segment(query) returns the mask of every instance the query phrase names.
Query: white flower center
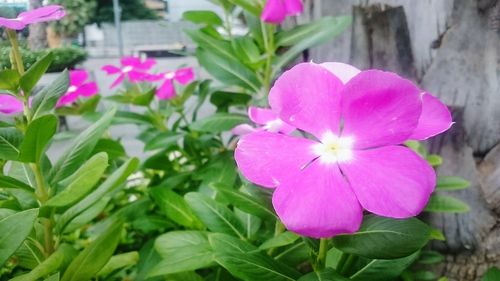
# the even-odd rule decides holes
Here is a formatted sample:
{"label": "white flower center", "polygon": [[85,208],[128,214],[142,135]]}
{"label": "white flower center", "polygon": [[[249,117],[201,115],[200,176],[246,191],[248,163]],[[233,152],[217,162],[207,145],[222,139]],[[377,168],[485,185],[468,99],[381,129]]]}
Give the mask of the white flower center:
{"label": "white flower center", "polygon": [[163,76],[167,79],[173,79],[175,76],[175,72],[168,72]]}
{"label": "white flower center", "polygon": [[68,93],[72,93],[76,91],[77,89],[77,87],[73,85],[71,85],[68,89],[67,91]]}
{"label": "white flower center", "polygon": [[133,70],[133,67],[131,66],[127,66],[123,68],[122,71],[123,73],[127,73]]}
{"label": "white flower center", "polygon": [[353,158],[353,151],[352,149],[354,141],[353,137],[340,137],[330,132],[326,132],[320,139],[321,143],[315,144],[312,148],[314,152],[319,158],[319,162],[326,164],[331,164],[335,163],[348,161]]}
{"label": "white flower center", "polygon": [[283,121],[279,119],[275,119],[275,120],[268,121],[264,127],[264,129],[270,132],[279,132],[283,124]]}

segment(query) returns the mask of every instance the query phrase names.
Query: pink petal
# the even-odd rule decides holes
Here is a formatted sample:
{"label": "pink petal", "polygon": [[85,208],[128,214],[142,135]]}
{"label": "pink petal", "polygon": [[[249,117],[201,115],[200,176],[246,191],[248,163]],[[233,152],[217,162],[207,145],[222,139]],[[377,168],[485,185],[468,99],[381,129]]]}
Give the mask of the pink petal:
{"label": "pink petal", "polygon": [[325,238],[344,233],[353,233],[359,229],[362,219],[362,209],[356,197],[350,187],[348,183],[343,177],[337,165],[324,165],[317,161],[314,162],[290,178],[281,182],[273,194],[273,204],[276,211],[281,220],[288,229],[301,235],[317,238]]}
{"label": "pink petal", "polygon": [[79,96],[90,97],[98,93],[98,87],[96,83],[95,82],[91,82],[82,85],[78,88],[77,92]]}
{"label": "pink petal", "polygon": [[188,83],[194,79],[194,73],[192,68],[180,68],[182,69],[178,69],[175,73],[174,79],[181,84],[184,85]]}
{"label": "pink petal", "polygon": [[278,186],[280,182],[289,177],[294,177],[301,169],[301,168],[309,163],[316,157],[313,153],[311,147],[317,142],[303,138],[298,138],[280,134],[262,131],[244,135],[239,141],[235,153],[235,159],[242,174],[250,181],[254,183],[265,187],[272,188]]}
{"label": "pink petal", "polygon": [[70,78],[70,85],[77,86],[77,87],[81,85],[87,80],[89,76],[87,71],[83,70],[74,70],[69,72],[71,73],[69,74]]}
{"label": "pink petal", "polygon": [[287,17],[288,16],[293,16],[301,14],[303,11],[303,5],[301,0],[283,0],[285,7]]}
{"label": "pink petal", "polygon": [[56,108],[70,104],[74,103],[78,98],[79,96],[77,92],[76,91],[74,92],[68,93],[60,97],[56,105]]}
{"label": "pink petal", "polygon": [[275,113],[270,109],[261,108],[253,106],[248,107],[248,115],[251,121],[252,121],[257,124],[264,125],[268,122],[271,121],[275,120],[279,118],[277,114]]}
{"label": "pink petal", "polygon": [[427,162],[408,148],[400,146],[387,146],[368,150],[354,150],[354,159],[350,162],[344,162],[340,163],[341,170],[347,178],[361,205],[367,210],[377,215],[395,218],[405,218],[418,215],[426,205],[435,186],[436,180],[435,172]]}
{"label": "pink petal", "polygon": [[4,27],[10,29],[17,30],[21,30],[25,28],[26,26],[26,24],[16,19],[11,19],[0,17],[0,27]]}
{"label": "pink petal", "polygon": [[174,86],[172,80],[166,79],[162,84],[157,90],[156,92],[156,96],[160,99],[171,99],[171,98],[175,97],[176,94]]}
{"label": "pink petal", "polygon": [[354,138],[354,148],[364,148],[403,143],[416,128],[422,110],[420,91],[413,83],[392,73],[375,70],[363,71],[350,80],[345,86],[342,97],[343,136]]}
{"label": "pink petal", "polygon": [[348,64],[341,63],[337,62],[328,62],[326,63],[319,64],[323,67],[327,69],[343,82],[345,84],[351,79],[362,71]]}
{"label": "pink petal", "polygon": [[6,114],[8,115],[23,112],[24,109],[22,101],[18,100],[16,97],[6,94],[0,94],[0,113]]}
{"label": "pink petal", "polygon": [[242,124],[235,126],[231,131],[232,134],[239,136],[245,135],[256,131],[256,129],[250,125],[248,124]]}
{"label": "pink petal", "polygon": [[446,105],[445,105],[437,98],[428,93],[424,93],[422,97],[422,112],[419,119],[417,127],[409,138],[415,140],[424,140],[441,133],[447,130],[451,127],[453,123],[451,114]]}
{"label": "pink petal", "polygon": [[279,24],[284,21],[287,12],[284,4],[282,1],[284,0],[267,0],[267,1],[263,10],[261,14],[261,20],[268,23]]}
{"label": "pink petal", "polygon": [[65,11],[63,7],[58,5],[49,5],[40,8],[24,12],[18,15],[18,19],[22,21],[23,23],[28,24],[43,22],[50,21],[59,20],[65,16]]}
{"label": "pink petal", "polygon": [[326,132],[330,131],[338,135],[340,127],[340,93],[343,87],[342,82],[322,66],[312,63],[301,63],[286,72],[276,81],[269,94],[269,102],[273,110],[278,113],[281,119],[287,123],[312,134],[319,138]]}
{"label": "pink petal", "polygon": [[148,58],[143,62],[140,63],[142,64],[138,67],[143,70],[148,70],[152,68],[156,63],[156,60],[152,58]]}
{"label": "pink petal", "polygon": [[135,68],[136,67],[141,65],[141,59],[137,57],[129,56],[125,56],[127,57],[122,57],[120,60],[121,65],[124,66],[131,66]]}
{"label": "pink petal", "polygon": [[121,72],[121,69],[115,66],[111,65],[106,65],[101,68],[101,69],[107,73],[108,74],[115,74]]}
{"label": "pink petal", "polygon": [[150,74],[139,71],[133,70],[127,73],[130,82],[135,83],[140,82],[149,81]]}
{"label": "pink petal", "polygon": [[115,80],[110,87],[110,89],[111,89],[122,83],[122,82],[125,78],[125,75],[124,74],[120,74]]}

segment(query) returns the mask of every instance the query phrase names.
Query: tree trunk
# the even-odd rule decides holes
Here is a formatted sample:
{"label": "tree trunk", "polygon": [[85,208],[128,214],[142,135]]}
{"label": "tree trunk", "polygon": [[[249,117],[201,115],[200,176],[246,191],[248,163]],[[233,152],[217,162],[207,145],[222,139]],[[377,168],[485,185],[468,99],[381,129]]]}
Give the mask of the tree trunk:
{"label": "tree trunk", "polygon": [[395,0],[342,0],[336,1],[307,0],[309,18],[330,15],[353,14],[352,28],[334,41],[310,50],[311,58],[316,62],[331,61],[349,62],[362,69],[373,68],[392,70],[420,84],[422,88],[437,96],[453,109],[455,125],[450,131],[429,143],[430,150],[443,156],[444,162],[437,172],[442,175],[454,175],[462,177],[472,182],[470,188],[452,194],[469,203],[471,211],[464,214],[431,215],[430,222],[442,230],[447,241],[433,245],[447,255],[446,261],[437,270],[451,281],[479,280],[489,266],[500,266],[500,227],[497,223],[500,218],[500,14],[500,0],[439,0],[417,1]]}
{"label": "tree trunk", "polygon": [[[47,47],[47,31],[46,33],[47,23],[38,23],[36,24],[31,24],[29,27],[29,33],[28,42],[30,49],[35,50],[43,49]],[[30,9],[35,9],[43,6],[43,0],[30,0]]]}

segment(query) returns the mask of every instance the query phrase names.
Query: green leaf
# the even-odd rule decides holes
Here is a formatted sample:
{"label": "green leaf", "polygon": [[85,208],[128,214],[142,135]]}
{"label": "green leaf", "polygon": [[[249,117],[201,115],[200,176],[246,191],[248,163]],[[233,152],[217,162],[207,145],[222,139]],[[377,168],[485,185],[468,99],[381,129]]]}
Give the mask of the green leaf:
{"label": "green leaf", "polygon": [[173,145],[177,144],[178,140],[183,137],[183,134],[176,133],[172,132],[160,132],[145,144],[144,151],[149,151],[159,149],[166,149]]}
{"label": "green leaf", "polygon": [[418,263],[423,264],[429,265],[434,264],[438,264],[444,261],[444,256],[438,252],[430,250],[424,250],[426,251],[422,251],[418,260]]}
{"label": "green leaf", "polygon": [[25,94],[29,94],[34,87],[43,75],[47,70],[54,58],[53,54],[50,52],[45,55],[45,56],[34,63],[24,74],[20,79],[20,85]]}
{"label": "green leaf", "polygon": [[142,247],[139,252],[139,257],[140,255],[139,261],[137,265],[137,272],[135,278],[136,281],[144,281],[149,279],[147,276],[154,266],[161,261],[161,256],[155,251],[154,246],[154,240],[148,240]]}
{"label": "green leaf", "polygon": [[60,279],[60,273],[58,273],[60,272],[56,273],[52,275],[45,279],[43,280],[46,281],[59,281]]}
{"label": "green leaf", "polygon": [[225,151],[218,154],[212,155],[214,156],[209,162],[205,164],[203,168],[198,171],[194,176],[193,174],[193,179],[197,180],[201,180],[205,184],[220,183],[226,186],[233,186],[237,176],[236,165],[234,158],[234,153],[231,151]]}
{"label": "green leaf", "polygon": [[158,237],[155,242],[155,248],[162,257],[163,259],[159,264],[152,269],[149,276],[156,276],[181,272],[195,270],[211,266],[214,262],[213,253],[207,237],[207,233],[196,231],[172,231]]}
{"label": "green leaf", "polygon": [[68,225],[64,228],[66,234],[79,228],[84,226],[102,213],[111,199],[111,197],[107,196],[100,199],[78,215],[70,221]]}
{"label": "green leaf", "polygon": [[333,269],[331,268],[326,268],[326,269],[320,272],[312,272],[303,276],[296,281],[346,281],[351,280],[342,276]]}
{"label": "green leaf", "polygon": [[228,0],[229,2],[233,4],[241,7],[247,11],[255,15],[260,16],[261,11],[262,9],[262,5],[260,1],[256,0]]}
{"label": "green leaf", "polygon": [[[285,46],[288,45],[293,46],[282,54],[278,56],[274,63],[275,69],[273,76],[274,76],[285,66],[292,61],[305,50],[330,40],[338,36],[344,32],[351,23],[351,16],[341,16],[337,17],[324,17],[314,23],[310,23],[306,26],[296,26],[297,32],[289,32],[278,37],[278,43]],[[316,29],[308,34],[310,36],[307,36],[303,33],[311,28],[315,24],[322,27]]]}
{"label": "green leaf", "polygon": [[346,253],[358,255],[368,258],[375,259],[392,259],[405,257],[421,249],[429,241],[431,229],[426,224],[414,218],[407,219],[403,220],[399,219],[392,219],[368,215],[364,219],[361,227],[359,231],[353,234],[344,234],[336,236],[332,240],[335,247]]}
{"label": "green leaf", "polygon": [[26,162],[38,163],[48,144],[56,132],[57,131],[58,119],[55,115],[45,115],[34,120],[30,123],[25,134],[24,140],[21,144],[20,148],[19,161]]}
{"label": "green leaf", "polygon": [[66,244],[63,244],[58,247],[57,251],[50,255],[48,258],[38,265],[28,273],[14,278],[9,281],[28,281],[37,280],[54,272],[61,268],[64,264],[68,264],[76,255],[76,251],[70,246]]}
{"label": "green leaf", "polygon": [[14,178],[8,176],[0,175],[0,188],[12,188],[16,189],[17,188],[26,190],[32,192],[34,191],[34,188],[30,186],[25,183]]}
{"label": "green leaf", "polygon": [[243,93],[231,92],[221,91],[217,91],[212,94],[210,98],[210,102],[216,106],[218,111],[219,112],[223,111],[224,113],[228,111],[229,106],[240,105],[247,105],[250,100],[251,100],[252,96],[248,94]]}
{"label": "green leaf", "polygon": [[7,69],[8,70],[4,70],[0,71],[0,89],[9,91],[16,94],[19,87],[19,84],[20,76],[17,70],[13,70]]}
{"label": "green leaf", "polygon": [[450,196],[433,194],[430,198],[428,204],[424,210],[428,212],[462,213],[467,212],[471,209],[465,202]]}
{"label": "green leaf", "polygon": [[204,24],[209,25],[220,26],[224,25],[222,20],[216,13],[212,11],[201,10],[197,10],[195,11],[187,11],[183,13],[182,17],[184,20],[192,22],[196,24]]}
{"label": "green leaf", "polygon": [[293,269],[256,250],[254,246],[229,235],[221,234],[209,234],[209,240],[215,252],[215,261],[228,270],[233,275],[244,280],[252,281],[259,280],[273,281],[290,280],[296,280],[300,274]]}
{"label": "green leaf", "polygon": [[[207,51],[207,52],[216,54],[222,58],[228,60],[234,61],[238,62],[238,56],[234,52],[230,42],[229,41],[216,38],[207,33],[200,30],[185,30],[186,34],[195,42],[197,43],[200,48]],[[244,69],[246,67],[243,65]]]}
{"label": "green leaf", "polygon": [[138,262],[139,258],[139,253],[135,251],[131,252],[129,252],[116,255],[111,257],[111,258],[108,262],[97,274],[97,276],[106,276],[110,274],[119,269],[132,266],[136,264]]}
{"label": "green leaf", "polygon": [[217,202],[208,196],[195,192],[190,192],[185,195],[185,199],[194,212],[198,217],[211,231],[224,233],[237,236],[242,239],[245,239],[245,231],[244,227],[234,213],[225,206]]}
{"label": "green leaf", "polygon": [[300,238],[297,234],[290,232],[287,231],[282,233],[277,236],[272,237],[272,238],[264,242],[258,249],[263,250],[280,247],[292,244]]}
{"label": "green leaf", "polygon": [[212,186],[225,198],[227,202],[231,202],[232,205],[248,213],[253,214],[262,218],[277,218],[273,211],[266,207],[266,205],[258,199],[242,192],[233,189],[223,184],[218,183],[214,183]]}
{"label": "green leaf", "polygon": [[89,280],[105,266],[110,259],[116,248],[121,237],[122,226],[122,222],[114,222],[110,227],[95,240],[88,245],[72,262],[68,267],[63,276],[61,281],[72,281]]}
{"label": "green leaf", "polygon": [[413,273],[413,274],[416,280],[423,281],[433,281],[437,279],[438,278],[435,273],[425,270],[419,270]]}
{"label": "green leaf", "polygon": [[488,270],[482,278],[481,281],[496,281],[500,280],[500,269],[499,269],[496,267],[492,267],[488,269]]}
{"label": "green leaf", "polygon": [[436,167],[442,164],[443,160],[439,155],[431,154],[426,156],[426,160],[431,166]]}
{"label": "green leaf", "polygon": [[24,211],[9,216],[1,220],[0,221],[0,234],[1,232],[0,241],[0,266],[2,266],[8,259],[21,245],[26,238],[30,233],[33,228],[33,226],[38,215],[38,209],[32,209]]}
{"label": "green leaf", "polygon": [[419,257],[419,252],[418,252],[403,258],[388,260],[380,260],[376,259],[369,261],[360,269],[350,277],[350,280],[359,281],[364,281],[368,280],[373,281],[381,281],[392,280],[397,277],[415,261]]}
{"label": "green leaf", "polygon": [[63,94],[65,94],[69,86],[69,75],[66,69],[50,84],[44,87],[39,93],[34,96],[32,104],[33,112],[33,120],[53,110],[59,99]]}
{"label": "green leaf", "polygon": [[100,179],[104,173],[108,165],[108,158],[106,153],[102,152],[93,156],[87,161],[72,175],[68,179],[69,185],[59,193],[46,202],[45,206],[56,207],[62,207],[70,205],[81,199],[90,192]]}
{"label": "green leaf", "polygon": [[470,186],[470,182],[462,178],[453,176],[439,176],[437,180],[436,190],[459,190],[467,188]]}
{"label": "green leaf", "polygon": [[218,80],[226,84],[239,86],[254,92],[258,92],[261,85],[255,72],[250,69],[236,59],[230,59],[213,52],[208,51],[204,49],[198,48],[196,52],[196,55],[201,65],[212,75]]}
{"label": "green leaf", "polygon": [[77,136],[74,141],[58,160],[52,169],[49,175],[49,180],[52,185],[58,183],[76,171],[90,155],[102,135],[106,130],[111,122],[116,110],[112,109],[102,116],[100,119]]}
{"label": "green leaf", "polygon": [[249,122],[247,116],[241,114],[231,113],[217,113],[213,115],[196,121],[191,123],[190,127],[192,130],[204,132],[217,133],[227,131],[233,128],[237,125],[244,123]]}
{"label": "green leaf", "polygon": [[92,153],[90,154],[92,155],[96,154],[100,152],[104,152],[107,153],[110,160],[115,160],[119,158],[126,157],[126,153],[125,149],[121,143],[119,141],[111,139],[105,139],[101,138],[97,143]]}
{"label": "green leaf", "polygon": [[20,131],[15,128],[0,128],[0,159],[9,160],[17,160],[19,153],[19,148],[18,148],[22,141],[24,135]]}
{"label": "green leaf", "polygon": [[57,222],[56,227],[59,232],[62,232],[70,221],[82,213],[89,208],[94,204],[100,200],[107,194],[114,191],[118,187],[122,186],[127,179],[129,175],[133,173],[137,169],[139,165],[139,160],[136,158],[132,158],[127,161],[119,168],[115,171],[101,184],[91,193],[82,200],[77,203],[64,212],[59,218]]}
{"label": "green leaf", "polygon": [[149,191],[151,195],[156,203],[167,217],[173,221],[183,226],[190,228],[201,228],[202,226],[201,222],[198,219],[193,213],[183,197],[179,195],[173,191],[163,186],[152,188]]}

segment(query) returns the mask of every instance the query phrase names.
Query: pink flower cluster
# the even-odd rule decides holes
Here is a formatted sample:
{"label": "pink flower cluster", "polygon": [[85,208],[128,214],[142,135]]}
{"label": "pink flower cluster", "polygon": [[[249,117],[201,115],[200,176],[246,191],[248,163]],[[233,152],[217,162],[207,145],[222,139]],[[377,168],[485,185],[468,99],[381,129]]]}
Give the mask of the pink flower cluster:
{"label": "pink flower cluster", "polygon": [[142,58],[127,56],[129,57],[123,57],[120,61],[120,66],[108,65],[103,66],[102,69],[109,75],[114,75],[118,74],[118,76],[110,87],[113,88],[120,84],[127,78],[128,81],[132,83],[149,82],[155,82],[162,81],[156,92],[156,96],[160,99],[169,99],[174,98],[176,94],[174,84],[174,80],[183,85],[186,85],[194,79],[194,73],[192,68],[182,68],[175,71],[171,71],[162,73],[150,73],[151,68],[156,64],[156,60],[149,58],[143,60]]}
{"label": "pink flower cluster", "polygon": [[261,20],[268,23],[275,24],[279,24],[283,22],[287,16],[294,16],[298,15],[303,12],[303,5],[301,0],[267,0],[267,1],[261,14]]}
{"label": "pink flower cluster", "polygon": [[62,19],[65,15],[65,11],[63,7],[58,5],[49,5],[40,8],[20,13],[17,17],[12,19],[0,17],[0,26],[8,29],[19,30],[24,29],[27,25],[36,23],[52,21]]}
{"label": "pink flower cluster", "polygon": [[402,144],[407,140],[423,140],[446,131],[452,124],[451,115],[446,106],[430,94],[421,90],[411,82],[393,73],[376,70],[361,71],[349,65],[338,63],[302,63],[285,72],[275,83],[268,96],[272,112],[284,123],[310,134],[311,138],[300,137],[284,134],[277,130],[258,129],[241,137],[235,152],[236,162],[243,175],[250,181],[261,186],[275,189],[273,195],[273,205],[278,215],[288,229],[302,235],[318,238],[329,237],[343,233],[352,233],[358,230],[362,220],[363,210],[382,216],[396,218],[407,218],[417,215],[422,211],[435,187],[436,177],[434,170],[426,161]]}

